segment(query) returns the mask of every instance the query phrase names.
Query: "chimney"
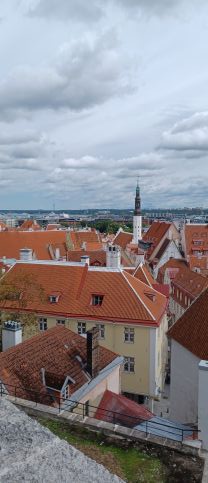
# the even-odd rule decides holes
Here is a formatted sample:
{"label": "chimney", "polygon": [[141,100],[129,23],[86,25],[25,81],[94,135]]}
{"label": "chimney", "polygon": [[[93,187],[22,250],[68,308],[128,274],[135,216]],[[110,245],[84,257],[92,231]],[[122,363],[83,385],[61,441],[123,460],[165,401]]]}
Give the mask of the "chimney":
{"label": "chimney", "polygon": [[60,259],[60,248],[55,248],[55,259],[58,260]]}
{"label": "chimney", "polygon": [[81,245],[81,249],[85,251],[86,251],[87,247],[87,245],[86,241],[83,241]]}
{"label": "chimney", "polygon": [[5,322],[2,328],[2,350],[4,351],[12,347],[17,345],[22,342],[22,328],[20,323],[18,322],[12,321],[9,321]]}
{"label": "chimney", "polygon": [[22,248],[24,249],[20,249],[20,260],[23,261],[32,261],[33,259],[33,250],[28,248]]}
{"label": "chimney", "polygon": [[82,255],[81,258],[81,263],[86,264],[89,266],[90,264],[90,260],[89,256],[85,255]]}
{"label": "chimney", "polygon": [[97,376],[99,372],[99,343],[98,338],[99,334],[99,330],[97,327],[93,327],[91,330],[87,331],[87,370],[88,372],[91,376],[93,378]]}
{"label": "chimney", "polygon": [[106,265],[107,267],[116,268],[120,268],[121,264],[121,254],[120,247],[116,245],[109,244],[107,247],[106,256]]}

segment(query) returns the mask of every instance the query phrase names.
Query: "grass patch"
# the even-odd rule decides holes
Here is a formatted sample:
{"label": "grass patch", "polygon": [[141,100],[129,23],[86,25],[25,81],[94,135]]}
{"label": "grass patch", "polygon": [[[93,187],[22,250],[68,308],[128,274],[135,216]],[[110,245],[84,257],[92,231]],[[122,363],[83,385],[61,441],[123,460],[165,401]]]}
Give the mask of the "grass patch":
{"label": "grass patch", "polygon": [[99,463],[104,465],[110,472],[117,475],[129,483],[167,483],[167,476],[165,467],[158,458],[147,455],[134,448],[122,448],[115,445],[109,445],[103,442],[102,435],[98,434],[93,435],[89,432],[85,431],[81,432],[75,432],[67,425],[61,422],[42,419],[38,419],[41,424],[45,426],[56,435],[81,451],[86,455],[90,457]]}

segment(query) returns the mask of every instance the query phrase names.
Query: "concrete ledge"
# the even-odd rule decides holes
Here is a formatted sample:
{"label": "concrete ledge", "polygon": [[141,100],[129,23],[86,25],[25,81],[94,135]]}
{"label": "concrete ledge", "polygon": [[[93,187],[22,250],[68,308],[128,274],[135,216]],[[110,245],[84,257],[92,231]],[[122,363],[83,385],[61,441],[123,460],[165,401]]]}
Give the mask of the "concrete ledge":
{"label": "concrete ledge", "polygon": [[96,419],[87,417],[83,418],[81,415],[64,411],[59,413],[58,409],[47,406],[22,399],[17,398],[15,399],[10,396],[5,396],[21,409],[30,415],[37,416],[47,419],[61,420],[66,423],[72,426],[77,426],[80,428],[84,428],[90,431],[103,434],[115,440],[132,441],[143,444],[150,444],[154,446],[165,447],[168,449],[177,451],[189,455],[199,455],[200,449],[197,445],[183,443],[165,438],[156,436],[130,428],[125,427]]}

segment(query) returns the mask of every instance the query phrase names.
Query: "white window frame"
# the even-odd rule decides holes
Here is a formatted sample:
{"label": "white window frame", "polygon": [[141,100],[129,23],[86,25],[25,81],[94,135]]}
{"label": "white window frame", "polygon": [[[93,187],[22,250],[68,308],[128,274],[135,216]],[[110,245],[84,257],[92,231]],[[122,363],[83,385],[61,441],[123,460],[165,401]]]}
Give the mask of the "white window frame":
{"label": "white window frame", "polygon": [[130,327],[125,327],[124,330],[124,343],[129,343],[133,344],[134,342],[135,335],[135,331],[134,328]]}
{"label": "white window frame", "polygon": [[48,329],[47,322],[47,318],[41,318],[43,317],[39,318],[39,330],[42,332],[46,331]]}
{"label": "white window frame", "polygon": [[54,295],[50,295],[49,297],[50,303],[57,303],[59,298],[59,297]]}
{"label": "white window frame", "polygon": [[102,340],[105,339],[105,325],[103,324],[96,324],[96,328],[97,327],[99,331],[99,335],[98,338]]}
{"label": "white window frame", "polygon": [[65,326],[65,321],[66,323],[65,319],[56,319],[56,325],[61,326]]}
{"label": "white window frame", "polygon": [[124,372],[127,373],[135,373],[135,359],[134,357],[126,356],[128,357],[124,357]]}
{"label": "white window frame", "polygon": [[86,334],[86,322],[77,322],[77,333],[80,335]]}
{"label": "white window frame", "polygon": [[64,399],[69,399],[70,395],[69,388],[68,384],[67,384],[64,390],[64,397],[63,395]]}

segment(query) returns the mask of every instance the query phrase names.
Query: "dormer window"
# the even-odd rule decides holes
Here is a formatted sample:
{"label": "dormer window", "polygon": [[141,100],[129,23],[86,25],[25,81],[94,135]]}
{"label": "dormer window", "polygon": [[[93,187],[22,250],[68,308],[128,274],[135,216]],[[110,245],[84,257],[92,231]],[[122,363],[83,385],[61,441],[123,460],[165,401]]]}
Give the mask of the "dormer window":
{"label": "dormer window", "polygon": [[49,298],[50,303],[57,303],[59,299],[59,295],[50,295]]}
{"label": "dormer window", "polygon": [[91,304],[94,306],[101,306],[103,301],[104,296],[99,294],[94,294],[92,295]]}
{"label": "dormer window", "polygon": [[155,293],[149,292],[144,292],[145,296],[149,298],[151,301],[155,302],[156,298],[156,297]]}

